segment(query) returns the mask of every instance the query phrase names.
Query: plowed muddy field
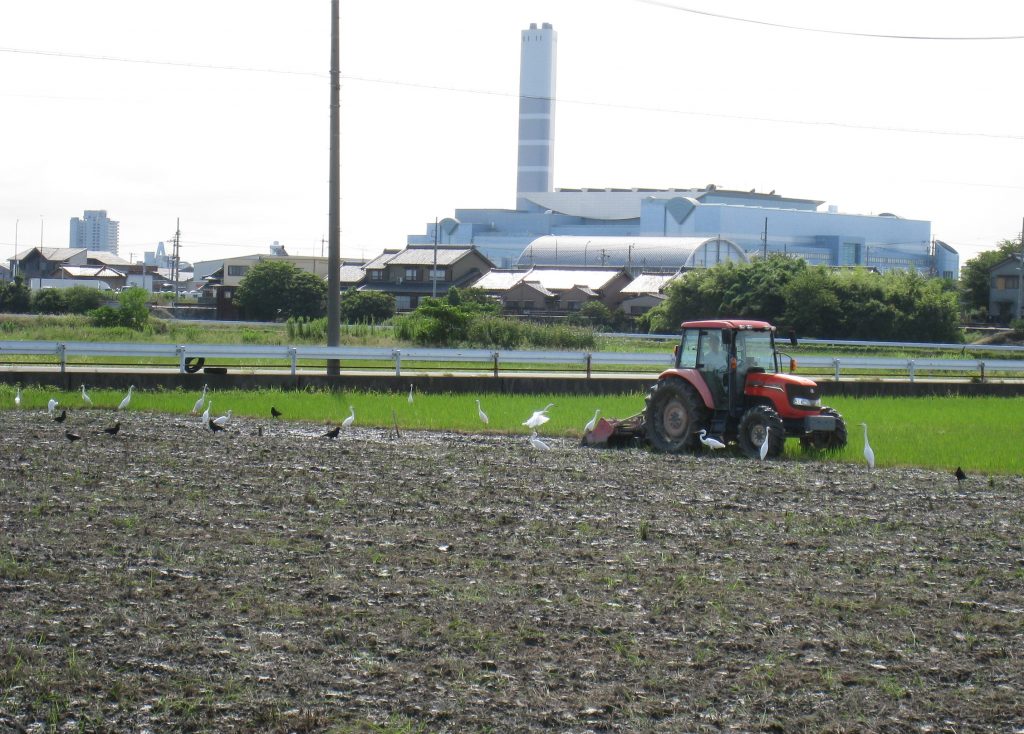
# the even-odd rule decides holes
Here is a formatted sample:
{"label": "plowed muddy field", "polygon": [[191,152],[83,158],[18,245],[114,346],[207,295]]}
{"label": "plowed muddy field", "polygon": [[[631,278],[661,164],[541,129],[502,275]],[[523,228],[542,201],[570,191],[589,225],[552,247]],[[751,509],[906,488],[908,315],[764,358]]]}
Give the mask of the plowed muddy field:
{"label": "plowed muddy field", "polygon": [[1024,481],[1019,477],[968,477],[920,470],[745,459],[722,455],[666,456],[640,450],[596,451],[554,438],[550,452],[532,448],[526,437],[393,432],[355,427],[331,441],[320,425],[237,419],[216,435],[190,417],[130,413],[115,437],[101,432],[115,420],[110,411],[76,411],[58,425],[43,412],[0,412],[0,731],[225,732],[669,732],[772,731],[1007,732],[1024,729]]}

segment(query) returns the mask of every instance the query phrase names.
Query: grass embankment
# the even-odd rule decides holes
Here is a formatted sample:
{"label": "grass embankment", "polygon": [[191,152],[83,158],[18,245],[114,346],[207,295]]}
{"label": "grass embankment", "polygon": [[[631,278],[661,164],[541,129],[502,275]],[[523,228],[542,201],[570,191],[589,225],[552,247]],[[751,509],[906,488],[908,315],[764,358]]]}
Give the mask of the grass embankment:
{"label": "grass embankment", "polygon": [[[555,403],[540,431],[543,435],[577,437],[598,408],[604,417],[625,418],[643,410],[643,394],[571,396],[567,395],[443,394],[415,393],[410,405],[407,393],[261,391],[212,391],[207,397],[213,401],[212,415],[223,415],[229,408],[236,416],[269,417],[271,405],[283,413],[283,419],[339,424],[355,408],[357,425],[417,430],[450,431],[465,433],[529,434],[523,423],[533,412]],[[826,458],[834,461],[863,462],[863,423],[867,423],[877,466],[917,466],[951,471],[960,465],[969,473],[1015,474],[1024,472],[1024,463],[1018,447],[1024,443],[1024,427],[1017,418],[1024,410],[1024,398],[947,397],[937,398],[837,398],[827,401],[844,415],[850,438],[845,450],[832,456],[803,453],[796,441],[787,442],[786,459]],[[135,392],[128,410],[183,414],[190,412],[199,394],[195,392]],[[85,406],[79,392],[61,393],[34,388],[22,391],[22,410],[43,410],[51,396],[71,411]],[[97,390],[89,393],[96,407],[116,408],[125,394],[121,391]],[[0,385],[0,406],[13,407],[14,388]],[[490,420],[485,426],[478,416],[476,398]]]}

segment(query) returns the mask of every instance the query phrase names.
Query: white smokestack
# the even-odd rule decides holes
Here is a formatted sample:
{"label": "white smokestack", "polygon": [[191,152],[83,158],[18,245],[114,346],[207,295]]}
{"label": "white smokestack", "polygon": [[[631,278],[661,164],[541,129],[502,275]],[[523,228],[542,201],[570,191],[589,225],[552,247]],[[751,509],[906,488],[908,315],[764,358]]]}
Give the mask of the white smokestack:
{"label": "white smokestack", "polygon": [[530,206],[521,195],[530,192],[546,192],[552,190],[555,80],[557,35],[550,23],[544,23],[540,29],[534,24],[522,31],[521,47],[520,95],[517,183],[517,209],[524,209]]}

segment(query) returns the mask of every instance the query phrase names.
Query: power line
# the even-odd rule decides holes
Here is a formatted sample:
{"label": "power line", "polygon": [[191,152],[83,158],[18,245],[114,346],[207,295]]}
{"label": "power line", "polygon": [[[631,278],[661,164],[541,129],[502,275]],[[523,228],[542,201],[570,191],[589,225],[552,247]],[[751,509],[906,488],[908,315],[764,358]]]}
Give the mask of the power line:
{"label": "power line", "polygon": [[[557,97],[553,100],[559,104],[570,104],[657,113],[683,115],[708,118],[857,130],[1004,140],[1024,140],[1024,135],[930,129],[893,126],[860,124],[823,120],[805,120],[734,114],[653,106],[636,105]],[[65,58],[107,61],[210,70],[307,76],[327,78],[325,73],[264,68],[202,64],[168,61],[148,60],[36,50],[0,48],[0,53],[21,53]],[[483,89],[428,84],[398,80],[349,75],[341,75],[342,80],[383,85],[518,99],[522,96],[517,93]],[[657,0],[635,0],[640,3]]]}
{"label": "power line", "polygon": [[160,60],[140,59],[135,58],[81,54],[33,49],[23,49],[0,47],[0,53],[7,53],[87,60],[189,68],[204,70],[233,71],[305,76],[327,77],[326,73],[267,68],[206,64]]}
{"label": "power line", "polygon": [[661,7],[683,12],[726,20],[796,31],[866,38],[893,40],[932,41],[991,41],[1024,40],[1024,35],[990,36],[927,36],[884,34],[847,31],[797,26],[755,19],[732,16],[678,6],[662,0],[634,0],[640,3]]}

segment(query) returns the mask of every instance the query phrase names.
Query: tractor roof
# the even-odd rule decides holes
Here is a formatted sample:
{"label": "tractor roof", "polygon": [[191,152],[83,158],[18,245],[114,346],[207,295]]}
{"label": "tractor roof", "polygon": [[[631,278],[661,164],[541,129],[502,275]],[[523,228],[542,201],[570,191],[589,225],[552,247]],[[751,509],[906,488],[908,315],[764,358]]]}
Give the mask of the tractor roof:
{"label": "tractor roof", "polygon": [[681,323],[681,328],[721,329],[742,330],[766,330],[775,331],[775,327],[771,324],[767,322],[761,321],[737,319],[722,319],[718,320],[689,321]]}

